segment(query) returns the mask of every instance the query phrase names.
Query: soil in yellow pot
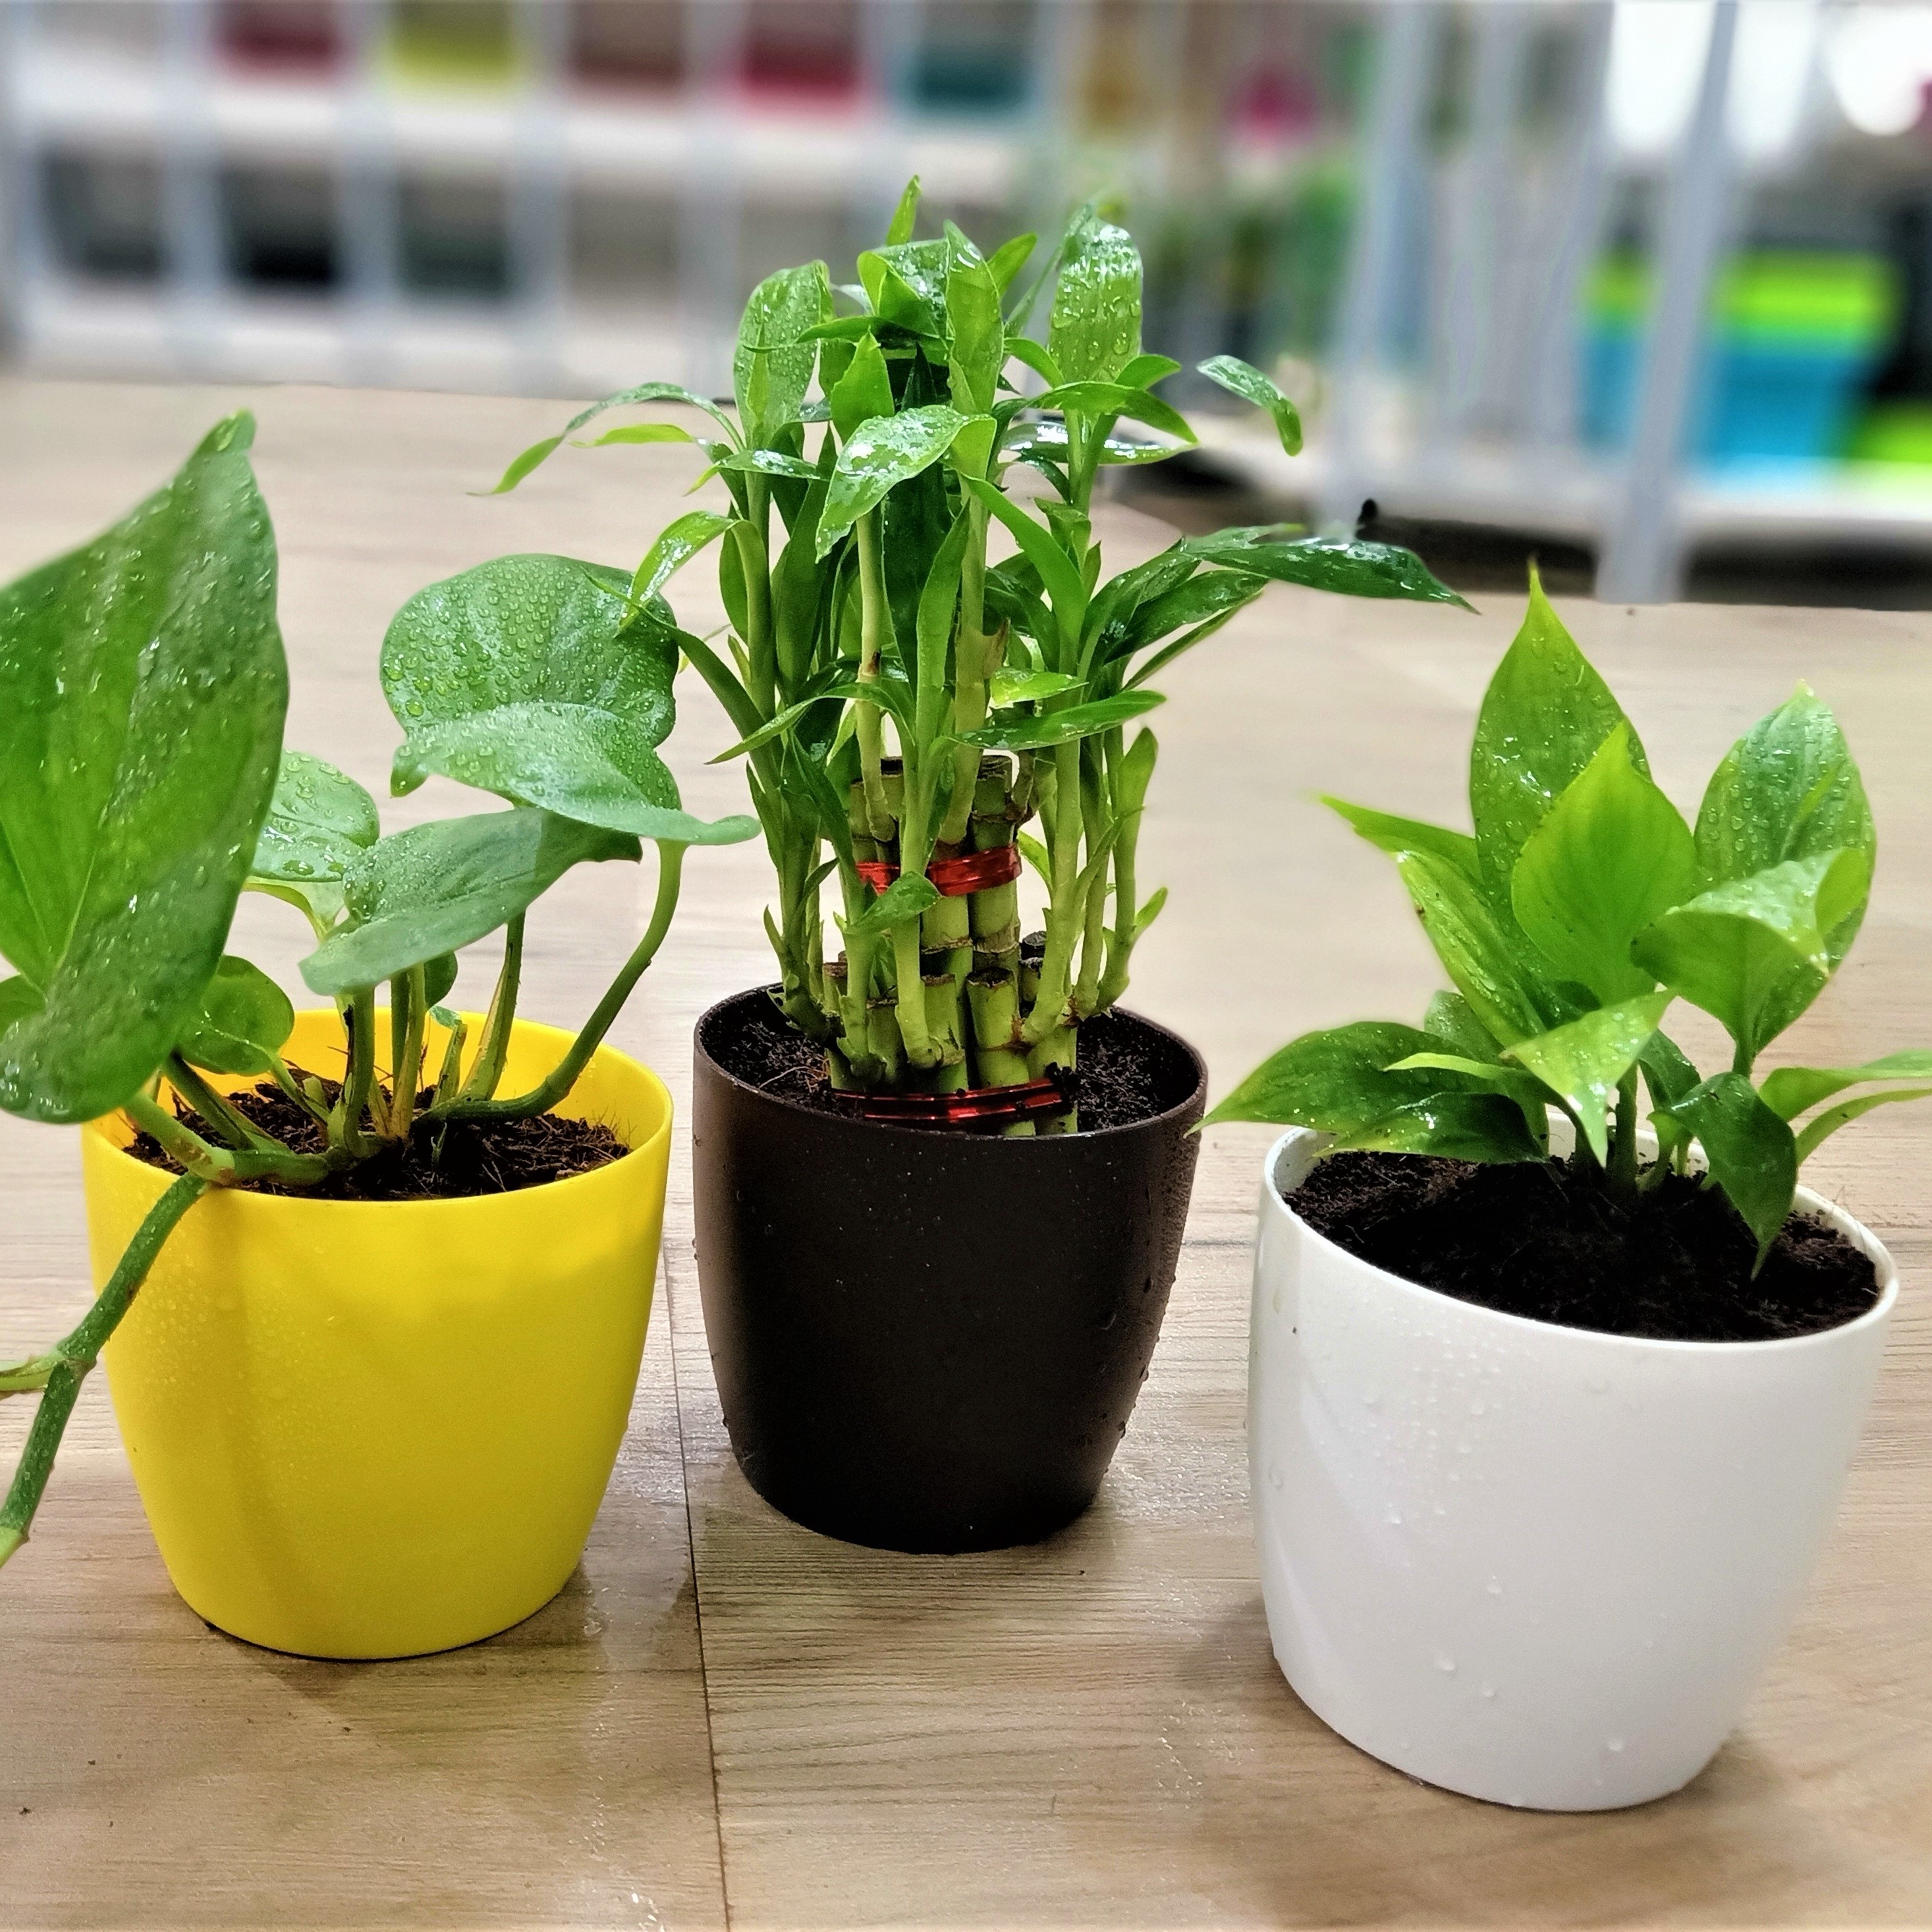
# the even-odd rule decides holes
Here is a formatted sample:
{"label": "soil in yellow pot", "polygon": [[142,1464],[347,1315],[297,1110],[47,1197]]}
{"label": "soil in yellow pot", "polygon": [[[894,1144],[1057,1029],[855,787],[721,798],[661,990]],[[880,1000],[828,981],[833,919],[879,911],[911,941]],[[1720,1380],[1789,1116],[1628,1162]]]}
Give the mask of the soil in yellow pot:
{"label": "soil in yellow pot", "polygon": [[[624,1433],[640,1360],[659,1247],[671,1120],[670,1096],[656,1075],[606,1046],[597,1052],[559,1112],[608,1124],[630,1151],[596,1171],[509,1194],[398,1203],[321,1201],[218,1190],[197,1202],[173,1233],[104,1358],[122,1435],[160,1552],[180,1595],[208,1622],[250,1642],[308,1655],[367,1658],[421,1654],[481,1640],[532,1614],[561,1587],[578,1561]],[[116,1115],[84,1130],[83,1160],[93,1271],[100,1286],[170,1177],[124,1151],[131,1130]],[[525,1091],[562,1058],[569,1035],[519,1020],[500,1092]],[[333,1078],[343,1072],[343,1036],[334,1011],[302,1013],[284,1055],[291,1064]]]}

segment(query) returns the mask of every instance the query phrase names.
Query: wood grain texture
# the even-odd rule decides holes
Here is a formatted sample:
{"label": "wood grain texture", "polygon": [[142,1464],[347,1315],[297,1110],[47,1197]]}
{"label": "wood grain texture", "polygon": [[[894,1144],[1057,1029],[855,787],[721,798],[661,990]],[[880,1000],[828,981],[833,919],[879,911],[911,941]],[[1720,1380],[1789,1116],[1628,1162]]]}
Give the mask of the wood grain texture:
{"label": "wood grain texture", "polygon": [[[367,1667],[298,1663],[214,1636],[173,1598],[142,1524],[100,1387],[89,1388],[34,1543],[0,1580],[0,1923],[11,1925],[719,1924],[742,1926],[1916,1925],[1932,1924],[1932,1334],[1918,1283],[1932,1258],[1932,1110],[1886,1109],[1828,1144],[1811,1174],[1894,1246],[1907,1282],[1876,1408],[1840,1522],[1795,1634],[1716,1763],[1679,1798],[1605,1818],[1519,1815],[1416,1786],[1339,1742],[1297,1703],[1270,1659],[1249,1538],[1243,1421],[1249,1240],[1262,1129],[1208,1136],[1179,1281],[1149,1382],[1097,1506],[1080,1524],[1034,1550],[958,1558],[899,1558],[827,1542],[776,1517],[738,1475],[718,1413],[691,1256],[688,1140],[674,1156],[665,1275],[631,1435],[581,1570],[556,1604],[502,1639],[442,1658]],[[1480,617],[1278,590],[1172,670],[1142,873],[1173,892],[1142,955],[1132,1002],[1186,1031],[1207,1053],[1219,1091],[1292,1033],[1370,1012],[1413,1019],[1437,976],[1385,862],[1308,802],[1318,789],[1444,817],[1459,814],[1470,716],[1520,604],[1490,598]],[[258,466],[280,534],[294,694],[289,736],[382,789],[394,734],[373,675],[386,616],[428,580],[511,548],[629,562],[680,502],[688,466],[662,448],[563,454],[509,500],[472,500],[511,451],[557,425],[556,404],[400,395],[0,385],[0,575],[80,539],[161,478],[219,410],[245,398],[262,416]],[[1814,1063],[1930,1042],[1932,621],[1918,615],[1577,604],[1564,614],[1633,713],[1662,783],[1686,805],[1736,733],[1807,676],[1840,712],[1863,764],[1884,839],[1872,914],[1855,962],[1784,1046]],[[678,928],[616,1034],[688,1096],[691,1021],[710,1000],[766,976],[761,852],[694,854]],[[82,1258],[72,1137],[0,1121],[0,1352],[46,1340],[79,1307]],[[567,879],[532,923],[528,1011],[565,1024],[582,1016],[638,930],[637,878],[607,866]],[[672,760],[694,811],[740,809],[742,775],[701,763],[732,734],[690,680]],[[239,943],[292,986],[298,940],[275,907],[248,905]],[[1104,524],[1117,562],[1163,542],[1159,526],[1118,510]],[[438,784],[386,810],[392,825],[464,807]],[[722,617],[698,574],[676,596],[696,628]],[[0,1408],[0,1452],[10,1456],[25,1418]]]}

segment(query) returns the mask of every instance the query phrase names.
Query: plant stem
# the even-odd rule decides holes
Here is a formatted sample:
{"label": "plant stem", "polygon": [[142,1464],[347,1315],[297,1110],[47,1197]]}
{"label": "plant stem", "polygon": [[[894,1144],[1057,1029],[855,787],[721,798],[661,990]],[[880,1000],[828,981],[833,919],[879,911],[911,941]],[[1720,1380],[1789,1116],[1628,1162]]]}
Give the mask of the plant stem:
{"label": "plant stem", "polygon": [[123,1112],[188,1174],[212,1186],[226,1186],[253,1179],[275,1178],[296,1186],[314,1184],[352,1156],[336,1154],[300,1154],[276,1148],[230,1150],[214,1148],[150,1096],[137,1092],[124,1103]]}
{"label": "plant stem", "polygon": [[751,668],[750,694],[761,716],[769,719],[776,710],[776,665],[775,643],[772,634],[769,557],[763,526],[768,519],[769,489],[762,478],[751,478],[749,502],[758,521],[755,523],[741,519],[733,525],[731,536],[736,545],[746,603],[747,646]]}
{"label": "plant stem", "polygon": [[[39,1404],[11,1484],[0,1509],[0,1566],[26,1540],[82,1383],[94,1366],[102,1347],[124,1316],[165,1240],[208,1183],[193,1174],[185,1174],[175,1180],[148,1213],[86,1316],[61,1342],[24,1370],[44,1367]],[[11,1393],[3,1384],[21,1370],[0,1377],[0,1393]]]}
{"label": "plant stem", "polygon": [[516,1010],[524,938],[524,914],[518,914],[507,923],[502,962],[485,1020],[477,1058],[459,1097],[464,1101],[492,1099],[501,1079]]}
{"label": "plant stem", "polygon": [[1052,878],[1047,918],[1046,954],[1040,970],[1038,994],[1022,1025],[1022,1039],[1029,1048],[1034,1047],[1064,1024],[1072,956],[1084,909],[1077,903],[1080,843],[1083,826],[1080,785],[1080,751],[1077,741],[1055,747],[1052,818],[1049,834]]}
{"label": "plant stem", "polygon": [[[419,1082],[427,1009],[425,969],[420,963],[411,968],[406,974],[392,982],[392,1004],[400,995],[406,1009],[400,1044],[392,1053],[390,1119],[391,1137],[398,1141],[406,1140],[414,1118]],[[392,1009],[392,1033],[395,1028]]]}
{"label": "plant stem", "polygon": [[632,990],[652,961],[670,928],[680,894],[686,846],[661,842],[657,897],[651,920],[645,934],[557,1066],[539,1084],[520,1096],[504,1100],[460,1097],[450,1108],[430,1110],[436,1118],[496,1120],[525,1118],[548,1112],[567,1096],[622,1007]]}
{"label": "plant stem", "polygon": [[[954,731],[961,734],[983,726],[988,714],[988,683],[1004,656],[1004,632],[985,633],[984,594],[988,512],[976,498],[968,498],[969,533],[962,569],[959,618],[955,649]],[[980,754],[974,747],[962,745],[956,752],[954,784],[948,812],[937,834],[941,842],[956,844],[967,838],[980,768]]]}
{"label": "plant stem", "polygon": [[166,1069],[170,1082],[200,1117],[233,1147],[287,1150],[280,1141],[259,1129],[206,1083],[198,1072],[177,1052],[170,1055]]}
{"label": "plant stem", "polygon": [[286,1062],[277,1054],[270,1054],[271,1072],[279,1088],[292,1100],[318,1122],[326,1124],[329,1110],[317,1103],[296,1080]]}
{"label": "plant stem", "polygon": [[329,1137],[332,1146],[339,1145],[352,1159],[363,1159],[374,1151],[375,1142],[364,1125],[374,1087],[376,1014],[374,988],[361,988],[353,992],[345,1019],[349,1036],[349,1055],[344,1084],[331,1118]]}
{"label": "plant stem", "polygon": [[[884,646],[891,633],[890,611],[883,578],[878,509],[863,514],[857,524],[861,598],[861,656],[856,681],[862,686],[880,681]],[[857,704],[855,723],[869,830],[874,838],[884,842],[895,836],[895,825],[886,800],[883,774],[884,728],[880,707],[862,698]]]}
{"label": "plant stem", "polygon": [[1634,1199],[1637,1192],[1637,1144],[1638,1071],[1633,1066],[1619,1082],[1609,1165],[1609,1180],[1612,1192],[1627,1199]]}

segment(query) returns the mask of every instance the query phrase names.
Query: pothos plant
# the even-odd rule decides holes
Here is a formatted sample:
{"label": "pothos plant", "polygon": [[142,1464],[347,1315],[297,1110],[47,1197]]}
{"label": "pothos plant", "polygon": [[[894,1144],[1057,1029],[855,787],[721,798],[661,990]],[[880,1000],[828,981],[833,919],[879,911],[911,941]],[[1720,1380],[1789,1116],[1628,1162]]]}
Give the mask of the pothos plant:
{"label": "pothos plant", "polygon": [[[756,836],[748,818],[704,824],[686,816],[654,748],[671,729],[676,653],[664,622],[621,638],[631,576],[550,557],[518,560],[518,605],[480,620],[457,589],[438,586],[405,609],[386,646],[382,675],[396,716],[470,752],[462,775],[511,797],[510,809],[434,821],[384,836],[369,793],[320,758],[280,749],[287,677],[276,614],[276,544],[248,458],[254,425],[245,413],[218,424],[169,484],[91,544],[0,590],[0,948],[16,975],[0,982],[0,1107],[29,1119],[71,1124],[118,1111],[155,1140],[179,1172],[140,1226],[85,1319],[53,1347],[0,1371],[0,1396],[36,1394],[39,1404],[0,1516],[0,1563],[25,1541],[77,1394],[172,1228],[206,1190],[268,1180],[296,1190],[408,1146],[434,1162],[451,1127],[547,1112],[567,1095],[665,936],[676,903],[686,848]],[[658,847],[658,894],[645,934],[554,1071],[524,1094],[500,1093],[516,1006],[526,909],[567,869],[584,861],[640,859],[644,838]],[[242,890],[271,893],[301,910],[317,944],[300,969],[311,988],[334,1000],[346,1035],[344,1077],[327,1084],[284,1059],[294,1018],[287,996],[256,966],[222,950]],[[570,796],[578,814],[520,796],[505,776],[536,782],[568,762],[550,714],[588,691],[626,720],[628,772],[653,802]],[[502,964],[472,1053],[466,1019],[442,1006],[457,978],[456,950],[504,929]],[[270,1082],[314,1124],[299,1151],[250,1119],[208,1076]],[[418,782],[430,763],[400,762],[399,783]],[[379,1033],[387,1024],[388,1078],[378,1074]],[[428,1058],[432,1018],[442,1045]]]}
{"label": "pothos plant", "polygon": [[[1371,1021],[1302,1036],[1263,1064],[1208,1117],[1305,1125],[1335,1136],[1334,1145],[1506,1162],[1546,1158],[1552,1108],[1574,1123],[1577,1160],[1634,1207],[1701,1147],[1708,1172],[1756,1239],[1760,1267],[1792,1208],[1800,1164],[1826,1137],[1874,1107],[1931,1094],[1932,1052],[1909,1049],[1850,1067],[1755,1069],[1762,1051],[1808,1009],[1842,963],[1863,921],[1876,850],[1876,832],[1859,772],[1833,715],[1806,686],[1738,740],[1715,770],[1692,826],[1652,780],[1635,728],[1563,628],[1532,574],[1528,617],[1487,689],[1476,724],[1468,782],[1474,835],[1326,799],[1359,834],[1390,854],[1454,988],[1435,995],[1420,1028]],[[1715,1016],[1733,1042],[1731,1066],[1705,1077],[1661,1027],[1678,998]],[[1637,1134],[1646,1118],[1657,1134],[1658,1159],[1640,1162]]]}
{"label": "pothos plant", "polygon": [[[1154,392],[1180,365],[1141,346],[1142,264],[1131,236],[1091,207],[1079,212],[1030,280],[1031,234],[983,254],[956,226],[916,240],[917,182],[902,196],[883,246],[860,255],[856,282],[836,286],[816,261],[767,278],[746,304],[734,356],[734,411],[667,383],[649,382],[608,398],[512,462],[496,488],[509,489],[599,413],[624,404],[682,403],[707,414],[710,433],[653,421],[607,429],[592,446],[694,441],[730,494],[729,508],[688,512],[659,535],[629,587],[640,633],[670,575],[714,541],[728,630],[724,647],[681,631],[676,641],[741,734],[722,758],[741,757],[777,879],[777,913],[766,914],[785,1016],[824,1052],[835,1087],[923,1096],[1047,1085],[1040,1130],[1073,1126],[1062,1072],[1076,1065],[1077,1028],[1124,993],[1133,949],[1162,908],[1165,888],[1144,894],[1136,862],[1139,824],[1159,748],[1141,719],[1163,700],[1149,682],[1277,580],[1358,595],[1460,602],[1406,550],[1270,526],[1181,539],[1148,562],[1107,575],[1091,514],[1096,481],[1106,468],[1157,461],[1197,440],[1185,418]],[[1301,441],[1295,407],[1259,370],[1222,356],[1200,373],[1270,412],[1288,452]],[[1016,883],[1022,854],[1045,882],[1044,935],[1023,945]],[[820,899],[830,886],[838,938],[828,943]],[[1044,339],[1027,331],[1050,282]],[[1037,499],[1016,494],[1022,474],[1046,487]],[[1013,554],[994,560],[996,529]]]}

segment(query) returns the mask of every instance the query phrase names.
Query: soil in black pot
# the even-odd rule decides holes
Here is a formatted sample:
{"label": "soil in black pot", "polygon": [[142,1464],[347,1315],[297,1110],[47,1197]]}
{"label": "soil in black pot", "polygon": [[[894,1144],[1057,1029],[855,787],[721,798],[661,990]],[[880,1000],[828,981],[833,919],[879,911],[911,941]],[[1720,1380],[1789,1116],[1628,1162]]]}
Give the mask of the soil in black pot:
{"label": "soil in black pot", "polygon": [[1483,1166],[1436,1156],[1346,1151],[1321,1160],[1289,1198],[1304,1221],[1352,1254],[1411,1281],[1508,1314],[1608,1334],[1690,1342],[1756,1341],[1798,1336],[1836,1327],[1868,1311],[1880,1295],[1872,1260],[1837,1230],[1795,1216],[1787,1221],[1754,1280],[1756,1241],[1723,1195],[1692,1178],[1670,1174],[1630,1211],[1606,1192],[1597,1170],[1576,1160]]}
{"label": "soil in black pot", "polygon": [[[1079,1026],[1076,1092],[1078,1131],[1084,1132],[1134,1124],[1163,1112],[1185,1099],[1197,1079],[1194,1067],[1184,1054],[1169,1049],[1161,1036],[1106,1013]],[[765,1001],[722,1011],[704,1040],[705,1049],[736,1077],[771,1095],[825,1112],[849,1115],[851,1103],[836,1096],[826,1075],[824,1049],[795,1030],[773,1002]],[[971,1129],[921,1126],[920,1132],[964,1132]]]}
{"label": "soil in black pot", "polygon": [[[620,1159],[628,1150],[608,1125],[548,1113],[508,1121],[418,1124],[408,1141],[304,1188],[263,1179],[238,1184],[250,1191],[325,1201],[399,1202],[467,1198],[517,1191],[570,1178]],[[274,1085],[266,1084],[226,1096],[236,1110],[296,1153],[321,1153],[326,1142],[321,1125]],[[172,1173],[182,1171],[149,1135],[141,1132],[126,1150],[136,1157]],[[177,1101],[176,1114],[206,1138],[219,1140],[196,1114]],[[338,1083],[323,1079],[321,1084],[332,1104],[340,1092]]]}

